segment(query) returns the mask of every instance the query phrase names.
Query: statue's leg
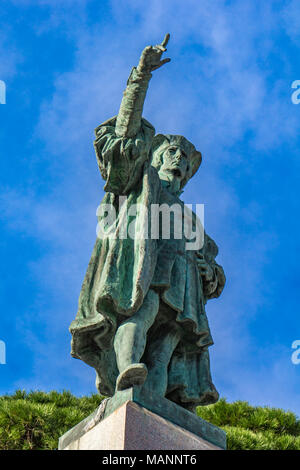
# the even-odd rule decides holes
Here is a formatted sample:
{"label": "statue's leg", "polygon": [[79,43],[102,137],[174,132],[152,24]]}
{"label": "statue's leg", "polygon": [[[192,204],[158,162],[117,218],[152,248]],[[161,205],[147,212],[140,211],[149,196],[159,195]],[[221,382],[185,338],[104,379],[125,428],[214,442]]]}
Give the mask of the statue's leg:
{"label": "statue's leg", "polygon": [[173,353],[181,338],[180,328],[176,324],[172,323],[171,324],[167,323],[160,328],[156,335],[147,347],[146,360],[148,368],[148,374],[147,381],[145,385],[155,393],[165,397],[168,383],[168,366]]}
{"label": "statue's leg", "polygon": [[159,307],[159,296],[154,290],[150,289],[147,294],[141,307],[136,313],[121,324],[117,330],[114,341],[114,345],[119,373],[116,385],[116,390],[121,390],[134,385],[142,385],[146,379],[147,375],[147,369],[146,365],[139,362],[144,352],[146,344],[148,330],[152,325],[157,315]]}

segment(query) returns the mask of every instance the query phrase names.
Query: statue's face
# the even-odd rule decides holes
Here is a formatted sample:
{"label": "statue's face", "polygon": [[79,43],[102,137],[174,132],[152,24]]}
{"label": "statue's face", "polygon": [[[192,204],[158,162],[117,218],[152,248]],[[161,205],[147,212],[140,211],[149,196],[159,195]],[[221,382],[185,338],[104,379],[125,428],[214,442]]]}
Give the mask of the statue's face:
{"label": "statue's face", "polygon": [[173,145],[168,146],[163,153],[162,158],[163,162],[159,170],[159,175],[160,179],[166,180],[170,182],[174,188],[180,188],[182,182],[186,175],[187,171],[189,171],[189,163],[188,158],[183,148],[179,146]]}

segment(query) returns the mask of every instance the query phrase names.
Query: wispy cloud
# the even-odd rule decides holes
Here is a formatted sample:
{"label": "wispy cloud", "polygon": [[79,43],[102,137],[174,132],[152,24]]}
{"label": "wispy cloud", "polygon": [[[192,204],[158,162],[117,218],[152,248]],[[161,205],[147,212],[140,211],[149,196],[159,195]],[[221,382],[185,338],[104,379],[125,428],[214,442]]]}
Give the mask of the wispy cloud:
{"label": "wispy cloud", "polygon": [[1,56],[0,65],[0,79],[5,81],[11,79],[15,76],[17,72],[17,68],[22,62],[23,58],[21,54],[14,45],[11,39],[11,28],[7,25],[3,25],[1,32],[0,41],[0,58]]}

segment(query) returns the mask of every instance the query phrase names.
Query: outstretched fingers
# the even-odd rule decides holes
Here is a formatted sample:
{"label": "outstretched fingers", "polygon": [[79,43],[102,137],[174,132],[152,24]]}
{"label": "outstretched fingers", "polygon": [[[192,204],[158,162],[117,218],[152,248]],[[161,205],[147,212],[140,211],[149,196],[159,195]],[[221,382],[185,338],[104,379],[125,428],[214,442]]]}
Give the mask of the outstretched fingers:
{"label": "outstretched fingers", "polygon": [[155,70],[159,68],[166,63],[170,62],[172,60],[169,58],[165,58],[167,59],[162,59],[164,60],[160,61],[158,65],[154,66],[152,70]]}

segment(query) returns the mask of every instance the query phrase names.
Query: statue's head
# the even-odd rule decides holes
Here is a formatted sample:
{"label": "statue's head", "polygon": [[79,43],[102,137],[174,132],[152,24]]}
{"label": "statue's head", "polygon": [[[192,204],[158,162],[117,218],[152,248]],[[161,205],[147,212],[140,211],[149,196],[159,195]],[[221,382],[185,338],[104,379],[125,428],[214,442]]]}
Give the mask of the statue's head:
{"label": "statue's head", "polygon": [[160,179],[168,181],[180,190],[184,187],[187,182],[196,172],[201,164],[202,158],[201,154],[187,139],[182,136],[176,135],[166,135],[158,134],[153,138],[152,145],[152,160],[151,164],[157,169]]}

